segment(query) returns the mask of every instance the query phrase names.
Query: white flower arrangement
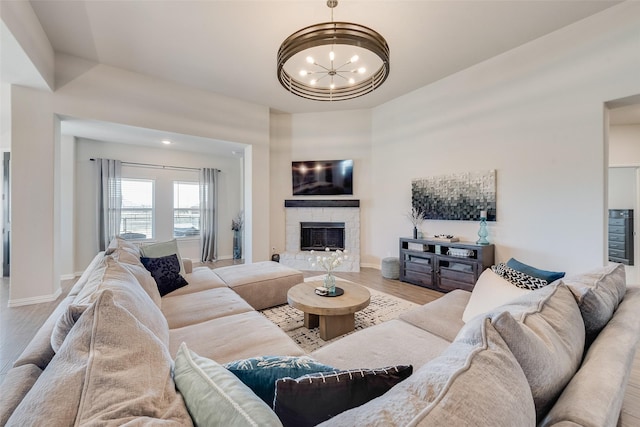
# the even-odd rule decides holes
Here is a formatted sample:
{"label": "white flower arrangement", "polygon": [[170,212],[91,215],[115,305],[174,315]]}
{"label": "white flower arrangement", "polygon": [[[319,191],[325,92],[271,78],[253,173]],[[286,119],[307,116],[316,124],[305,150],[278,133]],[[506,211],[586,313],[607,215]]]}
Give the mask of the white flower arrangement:
{"label": "white flower arrangement", "polygon": [[[347,250],[338,250],[331,252],[329,248],[325,248],[325,255],[317,255],[316,254],[314,258],[315,251],[310,251],[311,258],[310,256],[308,260],[311,264],[312,267],[319,267],[323,269],[330,274],[342,264],[344,260],[348,259]],[[329,254],[327,253],[332,252]]]}

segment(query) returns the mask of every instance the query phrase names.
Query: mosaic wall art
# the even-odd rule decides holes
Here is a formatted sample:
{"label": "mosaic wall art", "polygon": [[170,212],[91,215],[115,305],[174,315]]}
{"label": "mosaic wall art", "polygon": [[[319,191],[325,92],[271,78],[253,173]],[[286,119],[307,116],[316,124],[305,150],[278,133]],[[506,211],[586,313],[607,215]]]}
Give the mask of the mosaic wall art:
{"label": "mosaic wall art", "polygon": [[496,221],[496,170],[490,171],[461,173],[416,179],[412,180],[412,207],[424,211],[424,219],[447,220],[465,220],[476,221],[480,219],[480,210],[487,210],[487,221]]}

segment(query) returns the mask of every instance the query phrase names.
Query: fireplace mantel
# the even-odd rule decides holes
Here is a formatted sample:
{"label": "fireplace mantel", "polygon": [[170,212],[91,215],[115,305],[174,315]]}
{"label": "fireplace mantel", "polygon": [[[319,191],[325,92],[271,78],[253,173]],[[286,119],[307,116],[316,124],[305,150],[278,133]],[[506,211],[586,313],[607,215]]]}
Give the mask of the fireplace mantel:
{"label": "fireplace mantel", "polygon": [[328,207],[333,208],[341,208],[339,207],[349,208],[360,207],[360,199],[346,199],[324,200],[313,200],[306,199],[294,200],[288,199],[290,200],[285,200],[285,208],[304,208],[313,207],[324,208]]}

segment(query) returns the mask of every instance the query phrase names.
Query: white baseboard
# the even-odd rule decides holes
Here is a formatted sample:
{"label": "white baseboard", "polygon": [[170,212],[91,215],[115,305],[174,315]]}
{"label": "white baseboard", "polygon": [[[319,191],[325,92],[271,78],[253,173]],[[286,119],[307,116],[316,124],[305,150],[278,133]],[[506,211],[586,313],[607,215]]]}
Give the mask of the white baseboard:
{"label": "white baseboard", "polygon": [[17,299],[10,299],[8,302],[8,307],[10,308],[28,305],[43,303],[55,301],[61,294],[61,289],[59,288],[54,294],[42,296]]}
{"label": "white baseboard", "polygon": [[70,274],[64,274],[60,276],[60,279],[61,281],[66,280],[70,280],[74,279],[79,276],[77,273],[74,273]]}
{"label": "white baseboard", "polygon": [[380,264],[375,264],[361,263],[361,267],[371,268],[379,270],[381,270],[381,268]]}

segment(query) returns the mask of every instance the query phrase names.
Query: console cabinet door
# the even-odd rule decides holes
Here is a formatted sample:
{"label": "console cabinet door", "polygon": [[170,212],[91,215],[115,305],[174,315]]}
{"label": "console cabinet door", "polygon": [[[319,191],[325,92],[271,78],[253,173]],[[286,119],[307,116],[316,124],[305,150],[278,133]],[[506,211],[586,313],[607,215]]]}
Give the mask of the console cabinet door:
{"label": "console cabinet door", "polygon": [[434,287],[434,257],[428,254],[417,254],[409,252],[405,252],[402,262],[402,276],[401,280],[410,282],[421,286],[430,287]]}
{"label": "console cabinet door", "polygon": [[477,269],[479,264],[462,259],[448,258],[438,258],[437,263],[437,268],[438,284],[441,289],[445,291],[449,291],[457,289],[472,291],[477,279],[478,275]]}

